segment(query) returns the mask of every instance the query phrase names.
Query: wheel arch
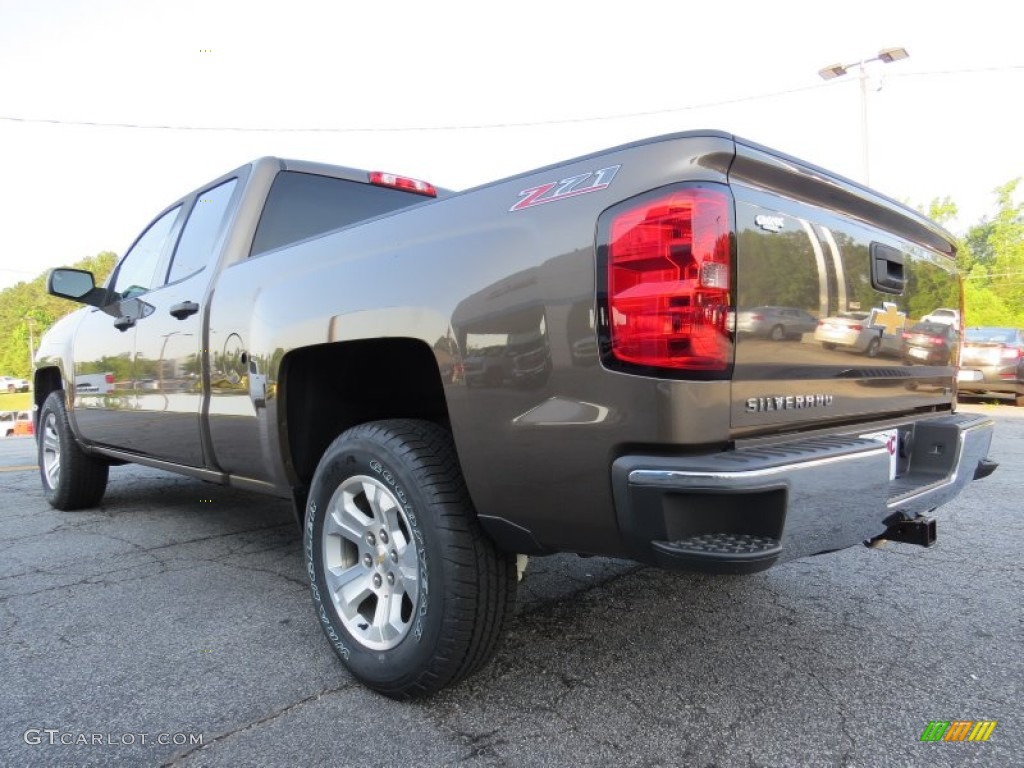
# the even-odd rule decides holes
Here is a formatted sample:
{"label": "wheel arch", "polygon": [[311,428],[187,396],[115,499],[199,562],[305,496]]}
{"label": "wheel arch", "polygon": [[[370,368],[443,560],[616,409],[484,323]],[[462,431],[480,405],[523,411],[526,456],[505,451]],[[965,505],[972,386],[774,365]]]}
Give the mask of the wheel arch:
{"label": "wheel arch", "polygon": [[[38,417],[43,405],[50,393],[63,389],[63,382],[60,370],[57,366],[49,366],[36,369],[33,379],[33,400],[34,404],[33,415],[34,426],[38,433]],[[65,393],[65,403],[68,397]]]}
{"label": "wheel arch", "polygon": [[347,429],[366,422],[394,418],[409,418],[426,420],[450,430],[449,416],[440,367],[434,350],[420,338],[390,337],[313,345],[290,352],[282,359],[280,371],[281,406],[278,414],[282,456],[293,483],[297,516],[301,517],[308,488],[320,458],[331,442]]}

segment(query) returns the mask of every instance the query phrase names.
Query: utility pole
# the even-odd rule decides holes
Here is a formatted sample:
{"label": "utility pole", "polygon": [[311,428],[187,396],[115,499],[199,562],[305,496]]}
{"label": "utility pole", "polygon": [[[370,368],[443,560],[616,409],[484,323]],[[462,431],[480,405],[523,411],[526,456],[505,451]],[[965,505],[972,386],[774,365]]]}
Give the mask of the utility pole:
{"label": "utility pole", "polygon": [[29,316],[25,318],[27,322],[29,334],[29,355],[30,371],[34,372],[35,368],[34,357],[34,318]]}

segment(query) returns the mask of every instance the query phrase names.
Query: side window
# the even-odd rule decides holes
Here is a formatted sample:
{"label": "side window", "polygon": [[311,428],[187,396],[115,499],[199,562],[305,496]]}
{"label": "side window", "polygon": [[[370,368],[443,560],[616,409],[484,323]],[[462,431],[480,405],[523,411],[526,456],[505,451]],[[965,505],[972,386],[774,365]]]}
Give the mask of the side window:
{"label": "side window", "polygon": [[163,275],[156,275],[167,240],[182,207],[177,206],[156,220],[133,245],[120,264],[113,290],[125,298],[140,295],[161,284]]}
{"label": "side window", "polygon": [[173,258],[167,282],[172,283],[202,270],[210,261],[227,212],[228,206],[237,183],[237,179],[232,179],[200,194],[197,198],[188,219],[185,224]]}

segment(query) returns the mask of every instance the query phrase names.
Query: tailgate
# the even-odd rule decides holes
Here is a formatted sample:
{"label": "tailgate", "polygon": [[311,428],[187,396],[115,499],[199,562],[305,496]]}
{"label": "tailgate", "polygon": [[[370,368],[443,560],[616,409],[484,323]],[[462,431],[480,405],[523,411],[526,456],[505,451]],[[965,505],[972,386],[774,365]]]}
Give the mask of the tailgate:
{"label": "tailgate", "polygon": [[[924,217],[860,186],[761,147],[739,143],[730,179],[736,203],[737,258],[736,281],[736,315],[756,310],[761,317],[780,318],[760,333],[737,333],[730,423],[736,436],[785,425],[798,428],[830,421],[850,421],[952,406],[957,352],[955,340],[946,353],[923,355],[910,341],[908,330],[936,307],[960,307],[953,246],[946,233]],[[788,310],[799,310],[818,322],[815,328],[784,323]]]}

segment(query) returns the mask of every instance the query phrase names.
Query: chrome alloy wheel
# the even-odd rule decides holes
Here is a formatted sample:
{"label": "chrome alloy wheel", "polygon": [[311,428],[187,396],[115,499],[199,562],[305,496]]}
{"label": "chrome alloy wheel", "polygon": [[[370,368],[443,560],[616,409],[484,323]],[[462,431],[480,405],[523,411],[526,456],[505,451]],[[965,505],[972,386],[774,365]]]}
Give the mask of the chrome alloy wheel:
{"label": "chrome alloy wheel", "polygon": [[371,476],[357,475],[345,480],[332,495],[324,520],[322,539],[324,577],[339,618],[350,635],[368,649],[387,650],[395,647],[407,636],[415,616],[420,587],[419,559],[406,513],[388,486]]}
{"label": "chrome alloy wheel", "polygon": [[43,473],[47,484],[51,490],[56,490],[59,484],[61,461],[61,444],[56,422],[56,414],[51,411],[47,413],[42,431],[42,453]]}

